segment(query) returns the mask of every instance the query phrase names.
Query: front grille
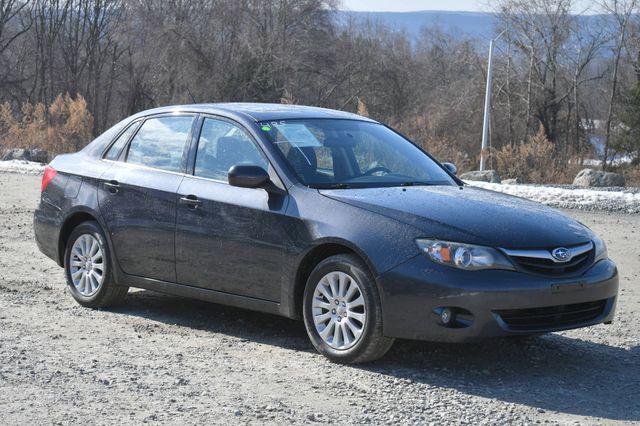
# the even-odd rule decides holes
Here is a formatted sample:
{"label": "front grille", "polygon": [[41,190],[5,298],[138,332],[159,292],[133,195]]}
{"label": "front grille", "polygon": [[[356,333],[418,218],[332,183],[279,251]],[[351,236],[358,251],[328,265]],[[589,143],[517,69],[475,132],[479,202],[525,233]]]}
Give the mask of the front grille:
{"label": "front grille", "polygon": [[538,308],[502,310],[494,311],[511,330],[520,331],[531,331],[569,327],[591,321],[602,315],[606,306],[607,299],[597,301],[581,303]]}
{"label": "front grille", "polygon": [[561,264],[549,259],[544,259],[512,256],[512,258],[523,270],[537,274],[554,276],[568,274],[578,272],[584,268],[589,263],[591,256],[591,251],[577,256],[568,263]]}
{"label": "front grille", "polygon": [[551,254],[551,250],[544,249],[540,250],[503,250],[521,271],[539,275],[552,276],[559,276],[576,274],[582,272],[593,263],[594,255],[594,249],[592,244],[571,248],[570,250],[578,249],[573,257],[568,262],[561,262],[554,260]]}

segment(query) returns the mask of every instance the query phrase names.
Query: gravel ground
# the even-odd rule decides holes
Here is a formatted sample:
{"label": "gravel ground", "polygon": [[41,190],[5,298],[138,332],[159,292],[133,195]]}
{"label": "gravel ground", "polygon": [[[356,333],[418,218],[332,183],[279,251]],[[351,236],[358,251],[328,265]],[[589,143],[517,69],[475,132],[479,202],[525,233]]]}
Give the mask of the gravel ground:
{"label": "gravel ground", "polygon": [[32,212],[39,194],[39,177],[0,173],[0,422],[4,424],[58,424],[171,423],[178,424],[234,423],[459,423],[463,424],[600,423],[640,423],[640,215],[566,211],[602,234],[621,270],[621,294],[615,323],[523,340],[495,340],[473,345],[452,345],[398,340],[385,359],[362,367],[333,365],[314,352],[301,323],[278,317],[142,291],[131,291],[124,307],[101,311],[81,308],[67,295],[62,270],[38,252],[32,234]]}

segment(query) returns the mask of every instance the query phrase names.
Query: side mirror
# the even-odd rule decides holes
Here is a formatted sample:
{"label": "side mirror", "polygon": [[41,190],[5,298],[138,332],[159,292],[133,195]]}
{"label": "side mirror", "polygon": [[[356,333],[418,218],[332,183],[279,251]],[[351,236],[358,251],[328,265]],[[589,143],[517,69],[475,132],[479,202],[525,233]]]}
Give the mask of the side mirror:
{"label": "side mirror", "polygon": [[262,167],[253,165],[235,165],[230,168],[228,172],[228,181],[230,185],[239,187],[252,188],[258,188],[266,186],[270,180],[268,173]]}
{"label": "side mirror", "polygon": [[441,164],[452,174],[455,175],[457,174],[457,167],[452,163],[445,162]]}

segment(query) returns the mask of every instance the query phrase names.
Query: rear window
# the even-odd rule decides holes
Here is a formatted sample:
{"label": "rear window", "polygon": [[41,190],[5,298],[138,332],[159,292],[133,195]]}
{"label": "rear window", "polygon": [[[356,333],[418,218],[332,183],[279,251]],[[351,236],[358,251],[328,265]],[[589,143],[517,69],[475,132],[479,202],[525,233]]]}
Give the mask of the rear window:
{"label": "rear window", "polygon": [[111,146],[103,158],[114,161],[118,159],[122,150],[138,126],[139,122],[135,122],[128,127],[116,140]]}
{"label": "rear window", "polygon": [[136,134],[129,146],[126,162],[134,164],[138,164],[167,171],[178,172],[182,171],[183,154],[193,120],[192,116],[167,116],[147,119]]}

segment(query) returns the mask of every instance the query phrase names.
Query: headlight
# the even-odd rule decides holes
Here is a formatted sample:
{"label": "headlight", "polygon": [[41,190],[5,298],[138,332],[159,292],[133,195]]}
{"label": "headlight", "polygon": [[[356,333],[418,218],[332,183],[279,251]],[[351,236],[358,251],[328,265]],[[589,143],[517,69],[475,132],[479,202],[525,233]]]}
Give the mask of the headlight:
{"label": "headlight", "polygon": [[500,269],[515,270],[511,262],[501,253],[494,248],[452,242],[424,239],[417,239],[416,242],[419,248],[433,261],[441,264],[466,270]]}
{"label": "headlight", "polygon": [[595,260],[596,262],[600,260],[604,259],[608,257],[608,253],[607,248],[603,240],[599,238],[600,237],[594,235],[593,241],[595,250]]}

